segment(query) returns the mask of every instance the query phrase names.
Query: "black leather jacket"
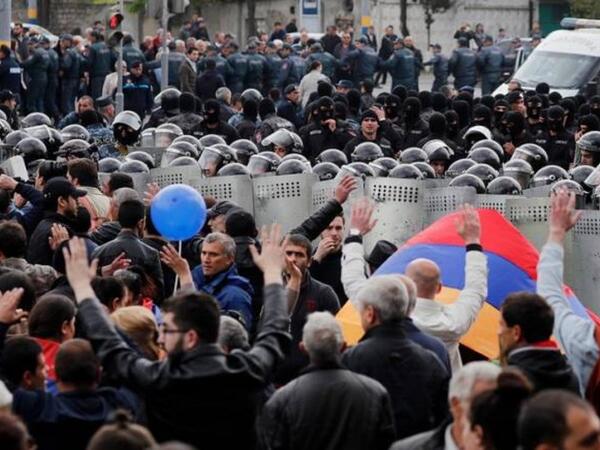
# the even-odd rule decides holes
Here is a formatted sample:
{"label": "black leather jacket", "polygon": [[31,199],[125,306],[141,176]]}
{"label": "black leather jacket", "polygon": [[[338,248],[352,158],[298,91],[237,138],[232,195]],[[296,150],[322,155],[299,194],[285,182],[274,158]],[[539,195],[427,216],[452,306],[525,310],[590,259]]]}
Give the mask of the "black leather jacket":
{"label": "black leather jacket", "polygon": [[264,295],[265,303],[263,323],[253,347],[248,352],[237,350],[225,355],[218,345],[209,343],[200,344],[192,350],[170,355],[166,361],[153,362],[142,357],[122,340],[97,299],[86,299],[80,304],[78,320],[82,321],[87,334],[102,362],[104,370],[140,395],[145,401],[149,429],[158,441],[179,440],[203,449],[254,449],[256,439],[254,426],[258,402],[274,366],[283,359],[283,348],[289,345],[290,338],[287,332],[289,325],[284,288],[276,283],[265,287]]}

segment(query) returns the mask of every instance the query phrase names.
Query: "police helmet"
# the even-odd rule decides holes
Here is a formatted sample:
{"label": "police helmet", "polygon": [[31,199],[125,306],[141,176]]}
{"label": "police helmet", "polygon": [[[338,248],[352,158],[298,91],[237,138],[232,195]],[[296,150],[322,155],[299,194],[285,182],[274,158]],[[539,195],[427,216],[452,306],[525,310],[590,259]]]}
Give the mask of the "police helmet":
{"label": "police helmet", "polygon": [[491,139],[486,139],[475,142],[471,147],[470,150],[471,151],[481,147],[488,148],[492,150],[497,154],[500,161],[504,160],[504,151],[502,146],[497,142]]}
{"label": "police helmet", "polygon": [[199,138],[198,140],[202,150],[208,147],[210,147],[219,144],[226,144],[226,142],[224,138],[218,135],[213,134],[209,134]]}
{"label": "police helmet", "polygon": [[448,178],[453,178],[461,174],[466,172],[469,168],[477,164],[476,162],[471,159],[461,159],[454,162],[450,165],[444,175]]}
{"label": "police helmet", "polygon": [[128,154],[125,159],[126,161],[135,160],[143,162],[150,170],[156,167],[154,158],[148,153],[144,151],[135,151]]}
{"label": "police helmet", "polygon": [[231,176],[246,175],[251,176],[250,172],[246,166],[240,163],[230,163],[220,169],[217,174],[219,176]]}
{"label": "police helmet", "polygon": [[492,133],[487,127],[479,125],[470,127],[463,136],[463,139],[465,143],[467,148],[471,148],[474,143],[484,140],[492,140]]}
{"label": "police helmet", "polygon": [[344,165],[348,164],[348,159],[345,153],[338,149],[331,148],[323,151],[315,158],[315,162],[320,163],[329,162],[335,164],[338,168]]}
{"label": "police helmet", "polygon": [[140,143],[142,147],[154,147],[155,145],[155,132],[156,128],[152,127],[143,130],[141,134]]}
{"label": "police helmet", "polygon": [[534,171],[537,171],[543,167],[548,163],[548,157],[546,152],[543,148],[536,144],[532,143],[528,143],[520,146],[516,148],[510,160],[522,159],[530,163]]}
{"label": "police helmet", "polygon": [[311,165],[302,161],[294,159],[289,159],[285,161],[281,161],[276,170],[276,175],[289,175],[305,173],[312,173]]}
{"label": "police helmet", "polygon": [[136,160],[129,160],[122,163],[119,169],[119,172],[131,174],[138,173],[149,173],[150,171],[147,165],[140,161]]}
{"label": "police helmet", "polygon": [[500,176],[490,182],[487,188],[487,193],[494,195],[522,195],[522,188],[519,182],[515,179],[511,177],[507,176]]}
{"label": "police helmet", "polygon": [[197,160],[199,156],[197,149],[191,144],[187,142],[182,141],[178,142],[173,142],[165,151],[162,156],[161,161],[161,168],[168,167],[172,161],[179,157],[184,156],[191,157]]}
{"label": "police helmet", "polygon": [[229,145],[225,144],[216,144],[210,147],[212,148],[216,148],[220,150],[226,155],[226,159],[227,163],[232,162],[238,162],[237,159],[236,153]]}
{"label": "police helmet", "polygon": [[114,118],[112,126],[114,137],[118,142],[124,145],[131,145],[136,143],[141,132],[142,122],[139,116],[134,111],[123,111]]}
{"label": "police helmet", "polygon": [[90,140],[90,133],[86,128],[79,124],[72,124],[63,128],[60,132],[63,142],[66,142],[70,140],[77,139],[88,141]]}
{"label": "police helmet", "polygon": [[490,148],[482,147],[478,147],[470,152],[468,155],[468,159],[470,159],[478,163],[482,163],[487,164],[497,170],[499,170],[501,166],[501,161],[496,152]]}
{"label": "police helmet", "polygon": [[39,159],[44,159],[47,155],[47,151],[46,147],[42,141],[36,138],[32,137],[28,137],[18,142],[14,147],[18,155],[22,156],[24,160],[26,165],[28,165],[32,162]]}
{"label": "police helmet", "polygon": [[173,167],[190,166],[199,167],[199,165],[198,161],[191,157],[187,156],[181,156],[174,159],[169,163],[168,167]]}
{"label": "police helmet", "polygon": [[155,105],[160,106],[165,112],[172,113],[178,113],[179,109],[179,97],[181,96],[181,92],[175,88],[171,87],[162,91],[157,95],[155,96],[154,101]]}
{"label": "police helmet", "polygon": [[420,170],[422,174],[424,179],[433,179],[437,178],[435,171],[432,166],[428,163],[421,161],[417,161],[415,162],[410,164],[416,167]]}
{"label": "police helmet", "polygon": [[321,162],[316,164],[313,168],[313,172],[318,176],[320,181],[324,181],[334,179],[337,175],[341,169],[337,165],[331,162]]}
{"label": "police helmet", "polygon": [[369,163],[369,165],[372,169],[376,177],[387,177],[390,171],[394,168],[399,164],[395,159],[388,157],[381,157]]}
{"label": "police helmet", "polygon": [[282,128],[272,133],[261,141],[261,146],[269,150],[274,151],[278,148],[283,148],[286,153],[301,153],[304,147],[301,138],[295,133],[283,128]]}
{"label": "police helmet", "polygon": [[409,147],[401,152],[400,158],[400,162],[405,163],[411,163],[419,161],[428,162],[428,155],[423,149],[416,147]]}
{"label": "police helmet", "polygon": [[594,172],[594,167],[586,165],[581,165],[572,168],[569,172],[570,178],[580,184],[585,190],[590,190],[590,187],[584,183],[588,176]]}
{"label": "police helmet", "polygon": [[4,112],[5,111],[0,110],[0,119],[6,121],[8,120],[8,118]]}
{"label": "police helmet", "polygon": [[255,143],[247,139],[239,139],[230,144],[230,147],[235,151],[238,161],[246,166],[251,156],[258,153],[258,148]]}
{"label": "police helmet", "polygon": [[50,118],[46,114],[39,112],[31,112],[21,120],[21,124],[23,128],[27,128],[36,126],[41,125],[52,126],[52,122]]}
{"label": "police helmet", "polygon": [[549,185],[561,180],[570,179],[569,173],[561,167],[556,165],[548,165],[538,170],[533,177],[531,185],[534,187]]}
{"label": "police helmet", "polygon": [[341,172],[355,177],[374,177],[375,175],[371,167],[367,163],[361,162],[352,162],[352,163],[345,165],[341,168]]}
{"label": "police helmet", "polygon": [[54,156],[62,144],[62,137],[58,131],[53,129],[46,125],[39,125],[23,129],[32,137],[36,138],[43,142],[46,148],[49,155]]}
{"label": "police helmet", "polygon": [[495,169],[489,165],[484,163],[478,163],[466,170],[466,174],[471,174],[477,176],[486,186],[494,179],[499,176],[499,172]]}
{"label": "police helmet", "polygon": [[87,141],[80,139],[71,139],[60,146],[56,155],[58,156],[62,156],[66,159],[75,158],[90,158],[90,150],[91,144]]}
{"label": "police helmet", "polygon": [[574,181],[569,179],[564,179],[566,180],[561,180],[554,183],[551,188],[551,193],[556,193],[562,190],[567,190],[570,194],[572,191],[575,195],[575,209],[585,209],[586,192],[580,184]]}
{"label": "police helmet", "polygon": [[[178,141],[175,139],[171,145],[166,149],[175,149],[179,150],[182,154],[181,156],[188,156],[198,160],[201,152],[199,151],[198,147],[191,143],[187,141],[182,140]],[[180,137],[185,137],[184,135]]]}
{"label": "police helmet", "polygon": [[371,142],[362,142],[356,146],[351,155],[352,162],[359,162],[368,163],[384,156],[383,152],[378,144]]}
{"label": "police helmet", "polygon": [[577,147],[580,151],[584,151],[594,153],[600,153],[600,131],[590,131],[581,136],[581,138],[576,142]]}
{"label": "police helmet", "polygon": [[181,142],[185,142],[190,144],[195,147],[198,153],[198,157],[201,152],[202,148],[198,139],[195,137],[191,135],[187,135],[183,134],[185,135],[179,136],[173,140],[172,145]]}
{"label": "police helmet", "polygon": [[452,179],[449,184],[450,187],[471,187],[475,189],[477,194],[482,194],[486,192],[486,188],[484,182],[478,176],[468,173],[464,173]]}
{"label": "police helmet", "polygon": [[240,98],[243,105],[246,101],[250,99],[254,100],[258,105],[263,98],[262,94],[258,91],[258,90],[250,88],[243,91]]}
{"label": "police helmet", "polygon": [[198,162],[204,176],[209,177],[216,176],[219,169],[223,166],[233,161],[232,154],[215,146],[205,148]]}
{"label": "police helmet", "polygon": [[447,161],[449,162],[454,153],[447,144],[443,141],[439,139],[431,140],[424,144],[423,149],[427,155],[429,162],[434,161]]}
{"label": "police helmet", "polygon": [[121,163],[118,159],[110,157],[101,159],[98,163],[98,171],[101,173],[112,173],[118,171],[121,165]]}
{"label": "police helmet", "polygon": [[600,209],[600,185],[593,190],[592,196],[591,194],[592,202],[592,203],[595,209]]}
{"label": "police helmet", "polygon": [[248,169],[252,176],[260,175],[267,173],[275,172],[281,160],[281,158],[273,152],[265,151],[251,156],[248,163]]}
{"label": "police helmet", "polygon": [[7,135],[13,131],[11,127],[7,121],[5,120],[0,118],[0,139],[4,139]]}
{"label": "police helmet", "polygon": [[28,137],[31,137],[25,131],[21,130],[16,130],[11,132],[5,137],[4,142],[5,145],[13,146],[13,147],[20,141]]}
{"label": "police helmet", "polygon": [[164,148],[170,146],[175,139],[183,135],[183,132],[181,128],[175,124],[171,123],[165,123],[156,128],[154,135],[155,144],[157,147]]}
{"label": "police helmet", "polygon": [[289,160],[296,160],[301,162],[310,166],[310,162],[309,161],[304,155],[296,153],[292,153],[285,155],[281,160],[282,163]]}
{"label": "police helmet", "polygon": [[509,162],[505,163],[502,169],[502,175],[507,176],[513,178],[518,181],[522,189],[526,189],[528,187],[530,180],[534,173],[534,172],[530,164],[526,161],[522,159],[511,159]]}
{"label": "police helmet", "polygon": [[419,180],[424,178],[422,171],[418,168],[412,164],[400,164],[392,170],[389,174],[389,178],[410,179],[414,179]]}

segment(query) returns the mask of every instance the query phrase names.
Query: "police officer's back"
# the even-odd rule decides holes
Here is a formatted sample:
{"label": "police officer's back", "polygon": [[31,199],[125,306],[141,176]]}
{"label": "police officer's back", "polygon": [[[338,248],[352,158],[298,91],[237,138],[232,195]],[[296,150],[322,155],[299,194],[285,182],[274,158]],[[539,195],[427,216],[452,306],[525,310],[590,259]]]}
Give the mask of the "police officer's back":
{"label": "police officer's back", "polygon": [[401,39],[398,39],[395,43],[395,50],[393,55],[384,63],[384,67],[389,71],[392,77],[392,88],[401,85],[405,86],[408,89],[412,89],[416,87],[415,68],[416,64],[417,64],[413,53],[405,47]]}
{"label": "police officer's back", "polygon": [[487,35],[484,39],[482,48],[477,57],[477,64],[481,73],[482,81],[482,94],[487,95],[497,88],[500,83],[500,79],[505,60],[504,55],[499,47],[493,44],[493,40],[491,36]]}
{"label": "police officer's back", "polygon": [[453,53],[449,61],[449,71],[454,75],[454,84],[455,88],[459,89],[465,86],[469,86],[474,87],[477,81],[477,69],[476,65],[477,59],[475,52],[468,47],[468,40],[462,37],[458,39],[459,47],[453,51]]}

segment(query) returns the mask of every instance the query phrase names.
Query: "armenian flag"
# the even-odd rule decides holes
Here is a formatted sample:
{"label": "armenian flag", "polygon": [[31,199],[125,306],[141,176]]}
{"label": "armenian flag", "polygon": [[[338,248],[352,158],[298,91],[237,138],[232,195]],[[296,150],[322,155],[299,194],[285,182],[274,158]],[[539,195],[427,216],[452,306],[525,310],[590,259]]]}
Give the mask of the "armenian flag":
{"label": "armenian flag", "polygon": [[[487,299],[475,323],[460,342],[464,345],[488,358],[495,358],[499,355],[497,332],[500,314],[499,310],[507,295],[516,291],[536,292],[537,268],[539,254],[533,245],[507,220],[496,210],[478,209],[481,225],[481,243],[488,260],[488,294]],[[440,268],[443,288],[436,298],[437,301],[449,304],[455,301],[465,282],[465,249],[464,242],[457,232],[455,224],[460,213],[453,213],[443,217],[410,239],[376,271],[375,275],[404,273],[406,266],[416,258],[427,258],[437,263]],[[348,301],[338,314],[347,342],[354,343],[363,335],[358,314]],[[578,315],[590,317],[598,323],[598,318],[581,304],[571,289],[565,286],[565,293],[573,309]]]}

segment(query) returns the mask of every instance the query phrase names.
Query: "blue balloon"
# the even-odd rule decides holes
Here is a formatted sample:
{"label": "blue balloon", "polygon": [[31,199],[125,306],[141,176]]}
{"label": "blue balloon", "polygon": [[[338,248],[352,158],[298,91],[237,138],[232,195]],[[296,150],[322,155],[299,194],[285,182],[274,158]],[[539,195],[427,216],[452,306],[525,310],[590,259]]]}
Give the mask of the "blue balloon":
{"label": "blue balloon", "polygon": [[180,184],[171,185],[159,191],[151,203],[151,217],[156,229],[160,232],[162,236],[172,241],[177,241],[190,239],[200,231],[206,220],[206,205],[203,198],[199,192],[189,186]]}

